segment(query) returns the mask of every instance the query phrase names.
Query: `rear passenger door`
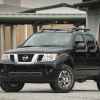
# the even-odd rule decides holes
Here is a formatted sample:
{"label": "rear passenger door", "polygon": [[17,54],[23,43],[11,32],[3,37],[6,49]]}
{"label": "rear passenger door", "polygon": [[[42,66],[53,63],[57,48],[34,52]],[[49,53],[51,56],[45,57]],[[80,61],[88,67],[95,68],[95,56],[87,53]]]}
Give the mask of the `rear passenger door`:
{"label": "rear passenger door", "polygon": [[86,57],[87,51],[85,42],[82,34],[76,34],[75,38],[74,39],[74,54],[73,52],[74,58],[74,63],[76,67],[74,68],[78,69],[82,69],[85,68],[86,64],[87,64]]}

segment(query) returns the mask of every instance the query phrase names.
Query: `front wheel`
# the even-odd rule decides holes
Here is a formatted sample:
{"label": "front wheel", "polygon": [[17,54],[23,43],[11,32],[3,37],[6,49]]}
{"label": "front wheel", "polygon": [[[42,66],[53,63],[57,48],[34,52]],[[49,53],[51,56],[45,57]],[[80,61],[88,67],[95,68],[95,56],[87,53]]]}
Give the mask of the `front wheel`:
{"label": "front wheel", "polygon": [[23,82],[13,81],[5,81],[1,82],[1,88],[6,92],[17,92],[21,90],[23,88],[24,84]]}
{"label": "front wheel", "polygon": [[74,76],[73,71],[71,67],[67,65],[63,65],[62,69],[60,69],[60,70],[56,72],[56,76],[55,80],[50,83],[50,87],[56,92],[63,92],[61,93],[66,92],[67,92],[71,91],[74,85],[75,80],[74,82]]}

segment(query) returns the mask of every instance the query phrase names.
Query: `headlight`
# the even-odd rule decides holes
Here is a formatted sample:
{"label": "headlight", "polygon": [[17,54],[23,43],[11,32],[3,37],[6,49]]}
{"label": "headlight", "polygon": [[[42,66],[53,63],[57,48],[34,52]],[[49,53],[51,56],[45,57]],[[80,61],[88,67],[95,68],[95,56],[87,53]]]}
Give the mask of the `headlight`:
{"label": "headlight", "polygon": [[2,54],[1,59],[2,60],[9,60],[9,54]]}
{"label": "headlight", "polygon": [[42,61],[51,61],[56,60],[57,56],[57,54],[44,54]]}

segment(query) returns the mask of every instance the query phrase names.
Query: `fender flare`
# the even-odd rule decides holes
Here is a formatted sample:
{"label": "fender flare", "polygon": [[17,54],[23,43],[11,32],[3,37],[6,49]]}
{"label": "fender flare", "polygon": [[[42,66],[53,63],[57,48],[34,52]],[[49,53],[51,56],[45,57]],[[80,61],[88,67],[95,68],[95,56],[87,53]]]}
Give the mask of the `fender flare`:
{"label": "fender flare", "polygon": [[61,54],[61,56],[60,54],[56,60],[57,68],[61,68],[62,64],[67,64],[73,68],[73,58],[68,54]]}

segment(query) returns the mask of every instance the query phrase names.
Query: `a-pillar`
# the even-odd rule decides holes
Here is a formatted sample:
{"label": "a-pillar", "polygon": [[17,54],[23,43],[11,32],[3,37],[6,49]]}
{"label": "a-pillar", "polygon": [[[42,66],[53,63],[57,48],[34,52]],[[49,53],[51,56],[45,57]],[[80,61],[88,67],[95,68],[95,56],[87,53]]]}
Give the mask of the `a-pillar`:
{"label": "a-pillar", "polygon": [[32,27],[33,25],[33,33],[36,33],[37,31],[37,24],[33,24]]}
{"label": "a-pillar", "polygon": [[2,25],[0,25],[0,55],[3,53],[4,49],[4,26]]}
{"label": "a-pillar", "polygon": [[12,49],[15,49],[16,47],[16,34],[15,27],[17,26],[11,25],[11,45]]}

